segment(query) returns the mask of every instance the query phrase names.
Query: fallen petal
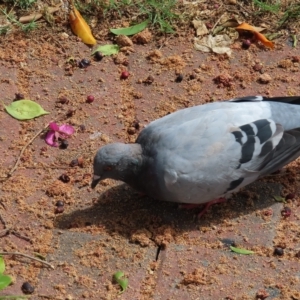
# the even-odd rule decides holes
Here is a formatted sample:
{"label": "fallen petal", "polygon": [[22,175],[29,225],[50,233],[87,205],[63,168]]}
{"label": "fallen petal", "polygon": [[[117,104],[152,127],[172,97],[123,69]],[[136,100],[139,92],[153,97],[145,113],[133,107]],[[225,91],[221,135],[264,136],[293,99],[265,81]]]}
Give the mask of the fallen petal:
{"label": "fallen petal", "polygon": [[49,125],[49,129],[53,131],[58,131],[59,130],[59,126],[54,122],[50,122]]}
{"label": "fallen petal", "polygon": [[236,27],[237,30],[244,30],[253,32],[258,40],[265,45],[265,46],[273,49],[274,47],[274,43],[270,41],[262,34],[258,32],[256,28],[246,23],[243,23]]}
{"label": "fallen petal", "polygon": [[71,125],[64,124],[60,126],[59,125],[59,130],[58,130],[59,132],[67,135],[71,135],[73,134],[75,130],[74,129]]}
{"label": "fallen petal", "polygon": [[56,142],[55,131],[51,130],[49,130],[46,135],[45,140],[47,144],[53,147],[58,147],[58,143]]}

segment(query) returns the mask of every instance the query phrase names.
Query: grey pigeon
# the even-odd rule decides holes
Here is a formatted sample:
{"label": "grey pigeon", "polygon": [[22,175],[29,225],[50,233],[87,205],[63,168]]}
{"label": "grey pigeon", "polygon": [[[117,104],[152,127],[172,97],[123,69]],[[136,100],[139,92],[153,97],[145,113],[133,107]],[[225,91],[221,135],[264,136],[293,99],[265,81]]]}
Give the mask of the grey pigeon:
{"label": "grey pigeon", "polygon": [[260,96],[253,96],[206,104],[183,109],[152,122],[140,133],[135,143],[131,144],[116,143],[106,145],[99,149],[94,159],[94,175],[91,187],[94,188],[101,179],[110,178],[123,181],[139,191],[157,199],[181,203],[202,204],[225,197],[265,175],[276,171],[295,159],[300,155],[300,96],[267,98]]}

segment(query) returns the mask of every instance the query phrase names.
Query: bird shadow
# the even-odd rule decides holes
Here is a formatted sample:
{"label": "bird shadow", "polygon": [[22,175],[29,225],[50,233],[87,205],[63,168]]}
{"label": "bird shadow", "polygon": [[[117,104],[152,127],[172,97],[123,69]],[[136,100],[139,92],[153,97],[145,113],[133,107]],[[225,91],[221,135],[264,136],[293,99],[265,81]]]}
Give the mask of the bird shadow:
{"label": "bird shadow", "polygon": [[95,200],[93,205],[89,207],[72,211],[58,216],[55,221],[54,226],[59,229],[82,228],[93,226],[97,228],[105,228],[105,233],[112,234],[118,233],[129,240],[135,232],[143,231],[150,232],[152,236],[151,239],[155,241],[157,236],[161,235],[164,229],[168,228],[179,235],[204,228],[221,225],[224,222],[250,214],[255,211],[264,209],[269,207],[275,202],[273,196],[280,195],[281,187],[278,183],[260,182],[256,182],[235,195],[225,203],[218,204],[211,207],[207,213],[199,220],[195,215],[196,210],[185,210],[179,209],[177,203],[159,201],[146,197],[142,197],[135,191],[128,186],[124,184],[114,187],[101,194],[99,198]]}

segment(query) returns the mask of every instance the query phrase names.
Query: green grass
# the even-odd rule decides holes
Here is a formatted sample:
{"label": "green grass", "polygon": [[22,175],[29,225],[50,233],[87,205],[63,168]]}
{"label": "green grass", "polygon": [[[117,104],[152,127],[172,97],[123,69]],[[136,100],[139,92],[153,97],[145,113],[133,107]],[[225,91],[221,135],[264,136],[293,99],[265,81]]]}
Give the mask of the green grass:
{"label": "green grass", "polygon": [[12,13],[9,13],[5,10],[7,9],[1,9],[0,7],[0,12],[5,15],[7,19],[11,24],[11,26],[8,26],[10,25],[1,28],[0,30],[0,34],[5,34],[10,30],[12,26],[16,26],[20,28],[23,31],[27,33],[37,28],[38,27],[36,22],[33,20],[30,22],[26,24],[24,24],[18,21]]}
{"label": "green grass", "polygon": [[2,2],[9,4],[7,5],[11,5],[11,6],[23,9],[27,9],[31,7],[37,0],[5,0]]}
{"label": "green grass", "polygon": [[293,20],[298,19],[298,23],[299,22],[300,16],[300,3],[296,3],[289,6],[285,11],[279,22],[279,25],[282,26],[288,22]]}
{"label": "green grass", "polygon": [[173,23],[180,17],[174,11],[176,6],[177,0],[109,0],[105,5],[104,1],[97,0],[93,0],[89,3],[84,3],[81,1],[75,1],[75,4],[79,10],[85,14],[94,13],[101,8],[104,18],[116,15],[120,18],[125,16],[126,17],[131,16],[137,18],[141,21],[146,19],[150,20],[153,26],[158,28],[161,31],[167,33],[174,33]]}
{"label": "green grass", "polygon": [[[254,5],[258,7],[261,10],[258,12],[270,12],[276,14],[280,11],[281,6],[280,1],[275,0],[277,1],[259,0],[253,0]],[[276,3],[271,3],[274,2]]]}

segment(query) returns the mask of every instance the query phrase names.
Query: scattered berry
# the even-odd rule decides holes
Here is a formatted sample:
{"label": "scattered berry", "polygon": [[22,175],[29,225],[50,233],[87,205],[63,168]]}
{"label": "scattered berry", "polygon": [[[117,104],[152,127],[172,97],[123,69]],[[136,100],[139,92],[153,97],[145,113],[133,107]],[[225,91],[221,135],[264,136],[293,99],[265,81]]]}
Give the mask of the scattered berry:
{"label": "scattered berry", "polygon": [[94,101],[94,96],[92,95],[88,95],[90,96],[87,96],[86,102],[89,103],[95,102]]}
{"label": "scattered berry", "polygon": [[287,194],[285,198],[286,200],[290,200],[294,199],[296,195],[294,194],[296,193],[290,193],[288,194]]}
{"label": "scattered berry", "polygon": [[60,145],[60,149],[67,149],[69,145],[69,144],[67,140],[61,140]]}
{"label": "scattered berry", "polygon": [[103,56],[101,52],[100,51],[96,51],[94,54],[94,58],[98,61],[101,61],[103,58]]}
{"label": "scattered berry", "polygon": [[300,258],[300,251],[298,251],[295,255],[295,257]]}
{"label": "scattered berry", "polygon": [[261,290],[257,292],[256,295],[256,299],[264,300],[265,299],[269,297],[270,295],[267,291],[263,290]]}
{"label": "scattered berry", "polygon": [[120,78],[124,80],[128,78],[130,74],[128,71],[122,71]]}
{"label": "scattered berry", "polygon": [[83,157],[80,157],[76,160],[78,160],[78,165],[79,167],[83,167],[84,161]]}
{"label": "scattered berry", "polygon": [[146,84],[152,84],[154,81],[154,77],[151,75],[149,75],[143,82]]}
{"label": "scattered berry", "polygon": [[279,247],[276,247],[274,250],[274,255],[281,256],[285,255],[284,254],[284,252],[283,248]]}
{"label": "scattered berry", "polygon": [[15,97],[14,101],[16,101],[21,100],[25,98],[23,94],[21,93],[15,93]]}
{"label": "scattered berry", "polygon": [[78,166],[79,162],[78,164],[78,159],[75,159],[71,161],[70,166],[73,167]]}
{"label": "scattered berry", "polygon": [[227,246],[231,246],[236,247],[237,245],[233,239],[226,238],[219,240]]}
{"label": "scattered berry", "polygon": [[79,127],[80,131],[83,132],[87,129],[86,128],[85,125],[81,124]]}
{"label": "scattered berry", "polygon": [[281,215],[284,217],[290,217],[291,215],[291,209],[288,207],[284,207],[282,211],[281,210]]}
{"label": "scattered berry", "polygon": [[64,174],[62,174],[61,176],[60,174],[59,180],[60,180],[65,183],[71,182],[70,181],[70,177],[68,175]]}
{"label": "scattered berry", "polygon": [[137,130],[141,129],[140,128],[139,120],[134,120],[132,123],[132,127],[133,127]]}
{"label": "scattered berry", "polygon": [[57,103],[66,104],[69,102],[69,101],[66,96],[61,96],[61,98],[60,96],[57,102]]}
{"label": "scattered berry", "polygon": [[249,48],[251,45],[251,41],[248,39],[244,40],[243,40],[242,44],[242,48],[245,49],[249,49]]}
{"label": "scattered berry", "polygon": [[61,213],[65,212],[64,211],[64,202],[60,200],[56,202],[56,207],[55,212],[56,214]]}
{"label": "scattered berry", "polygon": [[182,74],[178,74],[175,80],[175,82],[180,83],[183,79],[183,75]]}
{"label": "scattered berry", "polygon": [[79,67],[82,68],[87,68],[90,64],[90,60],[84,58],[84,59],[81,60],[78,64]]}
{"label": "scattered berry", "polygon": [[136,129],[134,127],[130,127],[127,129],[127,133],[131,135],[135,134],[136,133]]}
{"label": "scattered berry", "polygon": [[71,109],[67,111],[66,116],[67,118],[68,116],[68,118],[73,116],[75,114],[76,110],[75,109]]}
{"label": "scattered berry", "polygon": [[25,294],[32,294],[34,291],[34,287],[28,282],[24,282],[21,287],[22,292]]}
{"label": "scattered berry", "polygon": [[196,79],[196,75],[193,73],[189,75],[189,80],[193,80]]}

